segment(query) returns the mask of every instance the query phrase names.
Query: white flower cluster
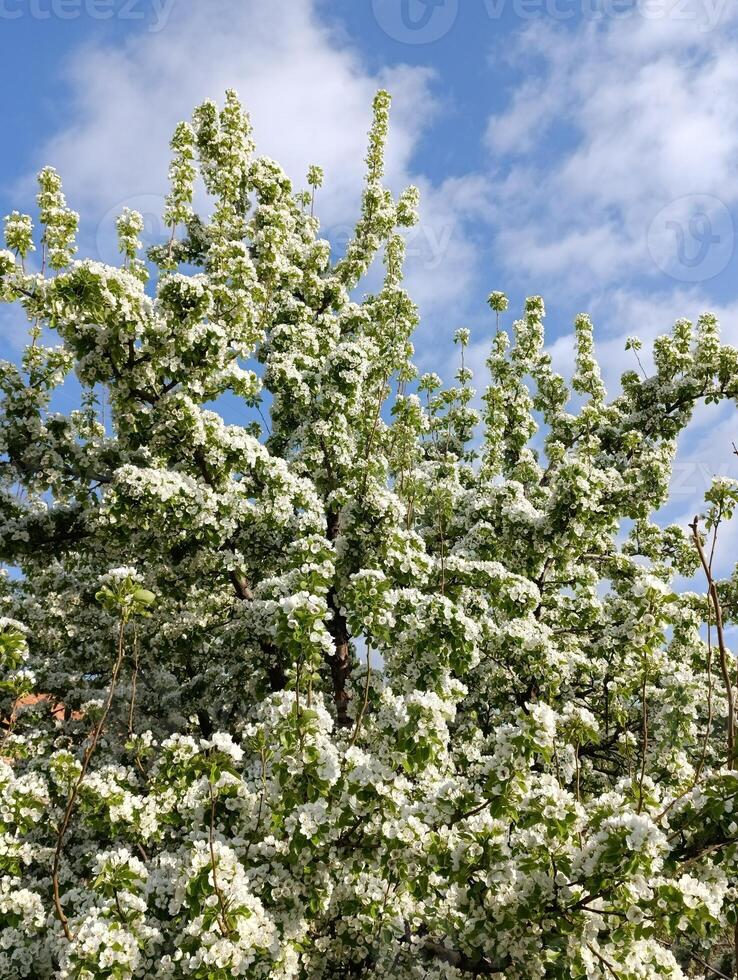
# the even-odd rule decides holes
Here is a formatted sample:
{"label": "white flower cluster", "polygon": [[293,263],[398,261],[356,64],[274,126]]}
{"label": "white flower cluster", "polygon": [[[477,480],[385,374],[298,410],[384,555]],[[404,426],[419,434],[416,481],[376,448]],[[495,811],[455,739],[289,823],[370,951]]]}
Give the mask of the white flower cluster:
{"label": "white flower cluster", "polygon": [[[455,332],[459,364],[450,388],[435,372],[417,377],[411,340],[419,315],[402,284],[405,230],[416,222],[417,190],[394,197],[383,181],[390,97],[376,96],[360,219],[343,255],[333,258],[315,213],[324,172],[314,165],[297,193],[276,161],[256,156],[249,121],[232,91],[221,109],[207,101],[173,135],[165,240],[141,255],[142,216],[126,209],[117,220],[121,265],[74,259],[77,215],[67,207],[57,172],[41,171],[37,239],[30,216],[9,214],[0,259],[0,300],[19,304],[33,327],[20,363],[0,361],[0,559],[17,572],[0,578],[0,978],[312,980],[368,976],[391,980],[680,978],[735,975],[734,925],[738,875],[737,698],[726,637],[738,618],[737,576],[679,594],[674,584],[711,569],[709,548],[738,505],[736,482],[718,478],[707,493],[707,512],[691,529],[657,525],[677,441],[697,402],[738,398],[738,351],[721,343],[715,317],[680,322],[654,344],[654,376],[624,375],[621,395],[609,401],[596,359],[592,321],[577,317],[573,385],[556,374],[544,346],[544,301],[534,295],[508,331],[506,295],[491,292],[490,382],[476,411],[466,327]],[[361,299],[361,281],[379,258],[383,279]],[[29,272],[25,261],[36,246],[53,274]],[[79,407],[57,411],[63,387],[81,391]],[[212,214],[196,213],[194,187],[203,180]]]}

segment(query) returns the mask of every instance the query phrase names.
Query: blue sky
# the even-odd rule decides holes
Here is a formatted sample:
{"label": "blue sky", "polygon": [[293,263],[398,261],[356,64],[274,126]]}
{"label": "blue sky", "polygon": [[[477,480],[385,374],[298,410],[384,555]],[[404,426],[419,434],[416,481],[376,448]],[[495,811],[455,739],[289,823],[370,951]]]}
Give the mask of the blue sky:
{"label": "blue sky", "polygon": [[[82,213],[81,253],[114,262],[113,218],[126,204],[145,212],[150,236],[157,236],[172,127],[199,101],[234,86],[251,112],[260,149],[280,160],[298,184],[310,162],[323,164],[327,178],[318,206],[328,236],[339,242],[356,216],[372,94],[382,84],[395,96],[387,179],[397,189],[413,181],[423,192],[422,225],[410,242],[409,285],[424,317],[417,340],[419,364],[448,375],[452,332],[461,325],[473,328],[473,362],[482,369],[492,324],[484,299],[493,288],[508,291],[515,312],[526,294],[541,293],[547,302],[550,349],[564,372],[572,361],[570,324],[578,311],[592,312],[609,385],[615,391],[621,370],[634,366],[623,342],[633,333],[647,341],[668,328],[676,317],[713,309],[720,316],[726,339],[738,344],[738,255],[735,248],[738,191],[738,11],[733,0],[0,0],[0,51],[6,82],[1,94],[5,147],[0,159],[0,213],[32,207],[34,170],[48,162],[63,175],[69,203]],[[675,506],[685,518],[715,471],[736,474],[729,444],[737,437],[734,408],[700,412],[679,457]],[[12,351],[20,344],[19,319],[0,316],[0,335]]]}

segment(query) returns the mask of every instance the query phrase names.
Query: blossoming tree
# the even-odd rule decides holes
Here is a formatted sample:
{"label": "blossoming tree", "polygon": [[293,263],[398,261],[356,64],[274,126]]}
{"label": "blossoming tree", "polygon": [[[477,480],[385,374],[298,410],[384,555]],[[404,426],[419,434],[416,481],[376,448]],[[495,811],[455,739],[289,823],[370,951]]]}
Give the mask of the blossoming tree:
{"label": "blossoming tree", "polygon": [[[659,527],[650,517],[665,501],[677,438],[698,402],[738,397],[738,352],[721,344],[714,317],[682,322],[655,343],[653,377],[625,374],[620,396],[608,401],[593,351],[592,324],[578,317],[573,392],[553,370],[544,346],[543,302],[534,296],[508,335],[504,294],[492,293],[491,384],[477,403],[464,357],[469,332],[458,330],[459,371],[451,389],[411,364],[416,309],[402,287],[403,230],[415,222],[416,190],[394,199],[382,182],[389,98],[376,96],[360,220],[343,256],[334,262],[312,211],[323,174],[314,167],[299,194],[273,160],[255,156],[248,120],[232,92],[221,111],[208,101],[175,131],[165,220],[172,234],[141,258],[141,215],[126,210],[119,219],[120,266],[74,259],[76,222],[53,169],[40,173],[39,235],[28,215],[6,218],[6,251],[0,252],[0,299],[23,308],[32,328],[22,362],[0,364],[0,558],[10,570],[0,582],[0,685],[3,725],[0,771],[0,977],[384,978],[388,979],[732,977],[738,858],[735,668],[725,632],[738,614],[738,582],[713,575],[715,537],[738,500],[735,482],[717,479],[692,527]],[[360,299],[359,286],[377,256],[385,263],[381,289]],[[212,217],[194,213],[193,185],[203,181]],[[76,410],[59,412],[58,389],[82,392]],[[674,579],[700,582],[694,591],[674,591]]]}

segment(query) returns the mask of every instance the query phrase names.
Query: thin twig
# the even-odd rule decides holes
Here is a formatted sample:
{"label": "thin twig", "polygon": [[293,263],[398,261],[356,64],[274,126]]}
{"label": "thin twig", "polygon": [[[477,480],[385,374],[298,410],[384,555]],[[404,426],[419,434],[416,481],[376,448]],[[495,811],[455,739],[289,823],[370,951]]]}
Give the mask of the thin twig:
{"label": "thin twig", "polygon": [[125,617],[121,617],[118,634],[118,644],[116,660],[113,668],[109,690],[102,714],[93,731],[90,743],[84,753],[80,772],[70,794],[58,832],[52,868],[52,881],[54,902],[56,913],[68,941],[72,941],[73,937],[61,901],[59,881],[59,872],[65,837],[68,830],[82,783],[85,778],[90,762],[98,744],[111,707],[124,657],[124,633],[126,622]]}
{"label": "thin twig", "polygon": [[644,794],[644,785],[646,768],[647,754],[649,746],[649,727],[647,693],[647,685],[648,675],[646,666],[644,663],[644,672],[641,691],[642,699],[643,725],[642,729],[643,737],[642,756],[639,780],[639,795],[637,811],[640,814],[643,808]]}
{"label": "thin twig", "polygon": [[587,943],[587,947],[590,951],[609,971],[617,980],[619,980],[619,976],[613,964],[609,961],[591,945]]}
{"label": "thin twig", "polygon": [[367,646],[367,668],[364,691],[363,701],[357,716],[354,731],[348,747],[354,746],[357,740],[360,728],[366,711],[368,706],[371,672],[371,665],[370,661],[371,651]]}
{"label": "thin twig", "polygon": [[129,706],[128,719],[128,732],[129,738],[133,736],[134,732],[134,719],[139,661],[138,627],[136,623],[134,626],[134,640],[133,667],[131,683],[131,698]]}
{"label": "thin twig", "polygon": [[728,755],[727,764],[730,769],[736,769],[735,750],[735,698],[730,673],[728,649],[725,640],[721,605],[717,585],[713,577],[711,568],[704,551],[699,530],[699,517],[696,516],[693,522],[689,526],[692,531],[693,539],[706,577],[708,589],[708,595],[713,607],[720,659],[721,672],[725,686],[728,705],[728,721],[727,744]]}
{"label": "thin twig", "polygon": [[219,927],[224,938],[228,937],[231,931],[228,921],[228,917],[227,907],[221,890],[219,885],[217,873],[217,863],[214,845],[215,821],[215,810],[216,798],[213,791],[212,779],[209,775],[208,782],[210,801],[209,846],[212,870],[214,890],[218,901],[220,912],[218,919]]}

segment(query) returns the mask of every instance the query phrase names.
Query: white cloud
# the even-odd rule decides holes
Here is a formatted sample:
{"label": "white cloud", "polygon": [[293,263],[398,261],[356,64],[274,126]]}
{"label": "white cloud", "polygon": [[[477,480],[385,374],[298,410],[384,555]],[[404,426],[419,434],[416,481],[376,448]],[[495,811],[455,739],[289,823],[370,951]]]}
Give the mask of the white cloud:
{"label": "white cloud", "polygon": [[38,163],[52,163],[63,175],[68,201],[83,214],[82,245],[110,262],[114,257],[113,222],[124,204],[145,211],[153,238],[165,232],[158,225],[159,201],[167,191],[168,141],[174,126],[205,98],[221,99],[226,88],[236,88],[251,116],[259,152],[277,159],[299,187],[311,162],[322,165],[327,175],[317,206],[326,234],[339,240],[346,237],[358,215],[372,97],[380,85],[393,92],[393,111],[387,158],[387,182],[396,192],[411,181],[423,185],[424,228],[412,240],[408,272],[417,296],[432,311],[459,299],[468,285],[475,258],[467,238],[473,195],[480,191],[478,177],[462,178],[438,186],[413,172],[412,159],[422,135],[438,111],[431,69],[401,65],[370,72],[345,37],[328,27],[316,9],[316,0],[211,0],[207,3],[175,3],[165,27],[157,32],[142,31],[122,45],[93,44],[74,52],[65,76],[72,92],[63,128],[40,149]]}
{"label": "white cloud", "polygon": [[420,222],[410,233],[408,241],[408,270],[407,285],[412,297],[422,307],[432,312],[432,303],[440,303],[444,308],[458,297],[468,295],[473,289],[479,252],[469,226],[477,222],[480,209],[484,209],[489,196],[488,180],[480,176],[471,174],[463,177],[450,178],[437,185],[424,178],[417,181],[421,190]]}
{"label": "white cloud", "polygon": [[[732,28],[738,12],[726,5],[721,26],[711,31],[697,29],[706,12],[703,2],[678,4],[680,16],[586,19],[575,29],[544,19],[529,24],[520,35],[515,64],[525,77],[506,108],[489,119],[487,142],[500,176],[496,183],[506,229],[498,238],[498,255],[513,272],[566,286],[581,295],[632,276],[658,276],[668,259],[664,250],[679,251],[679,226],[685,234],[686,255],[672,254],[668,272],[679,281],[703,281],[720,272],[733,257],[733,231],[727,209],[738,203],[738,41]],[[689,264],[698,255],[702,230],[721,236],[710,258],[696,270]],[[714,227],[698,225],[690,229],[689,220],[704,210]]]}
{"label": "white cloud", "polygon": [[[355,53],[334,43],[306,0],[276,0],[267,5],[249,1],[220,0],[207,4],[176,4],[166,28],[158,33],[142,33],[129,39],[124,47],[92,46],[75,53],[67,75],[72,88],[71,117],[74,121],[44,147],[41,156],[52,161],[64,176],[69,198],[86,211],[103,213],[127,196],[165,193],[169,137],[178,120],[189,117],[193,107],[205,98],[221,99],[226,88],[237,88],[251,115],[260,151],[280,160],[295,180],[302,180],[309,164],[317,161],[325,167],[330,194],[324,195],[328,223],[342,219],[355,199],[363,168],[365,134],[370,120],[372,96],[381,80],[364,72]],[[404,170],[415,133],[396,126],[390,149],[389,174]],[[402,76],[416,98],[430,102],[427,71]]]}

